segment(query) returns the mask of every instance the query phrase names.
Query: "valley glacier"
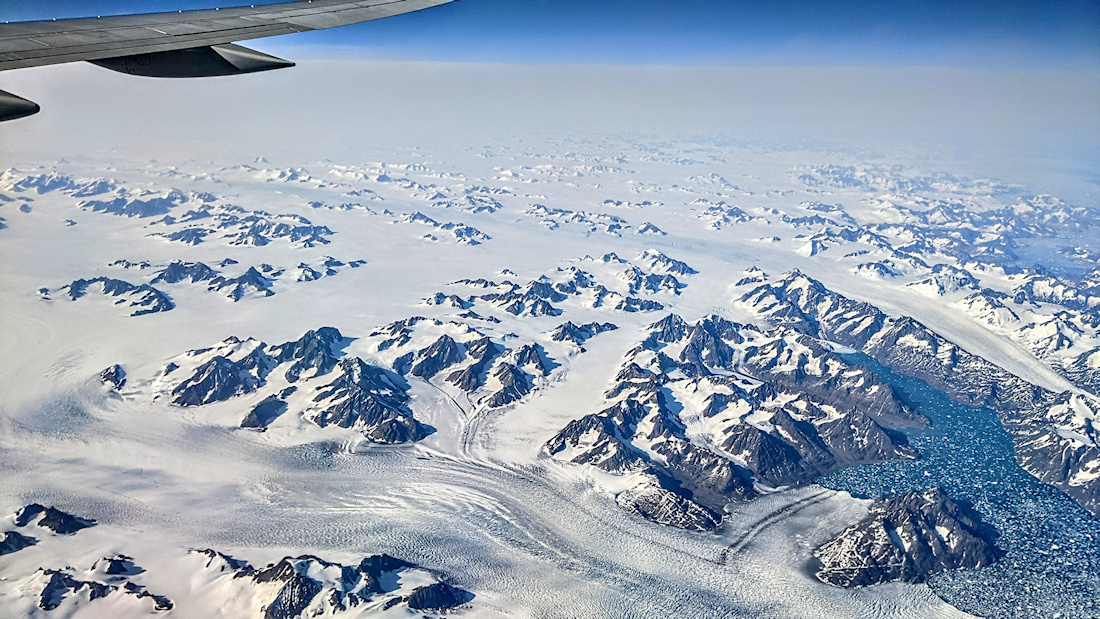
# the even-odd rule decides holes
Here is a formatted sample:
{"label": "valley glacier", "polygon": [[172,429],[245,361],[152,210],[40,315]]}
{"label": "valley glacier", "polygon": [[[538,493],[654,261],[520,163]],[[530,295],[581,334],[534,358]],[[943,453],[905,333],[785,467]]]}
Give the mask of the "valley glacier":
{"label": "valley glacier", "polygon": [[[609,136],[574,139],[533,135],[478,146],[377,148],[359,159],[133,160],[121,156],[9,162],[0,184],[0,616],[175,617],[418,616],[497,617],[1100,617],[1100,208],[1000,180],[954,176],[946,162],[831,150],[773,149],[715,138]],[[961,439],[977,428],[993,447],[973,455]]]}

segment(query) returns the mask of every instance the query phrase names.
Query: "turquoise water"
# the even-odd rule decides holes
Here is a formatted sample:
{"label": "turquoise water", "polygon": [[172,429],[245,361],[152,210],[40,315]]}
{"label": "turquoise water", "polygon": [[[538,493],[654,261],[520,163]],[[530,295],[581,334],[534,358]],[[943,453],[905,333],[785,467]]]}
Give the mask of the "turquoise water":
{"label": "turquoise water", "polygon": [[921,460],[857,466],[839,471],[818,480],[824,486],[867,498],[901,494],[910,490],[942,486],[952,498],[969,502],[1000,533],[995,543],[1007,554],[997,563],[986,568],[953,571],[934,576],[929,584],[944,600],[965,611],[987,617],[1100,617],[1100,522],[1061,492],[1036,480],[1015,463],[1011,439],[990,409],[962,406],[920,380],[895,373],[864,354],[844,355],[845,361],[866,367],[892,386],[907,403],[933,421],[930,429],[906,432],[911,444],[921,452]]}

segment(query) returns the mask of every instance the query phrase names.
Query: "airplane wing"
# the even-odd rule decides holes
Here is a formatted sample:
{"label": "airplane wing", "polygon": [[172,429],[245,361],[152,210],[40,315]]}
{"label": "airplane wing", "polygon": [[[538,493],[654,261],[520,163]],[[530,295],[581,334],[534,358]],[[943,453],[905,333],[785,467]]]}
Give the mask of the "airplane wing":
{"label": "airplane wing", "polygon": [[[232,44],[239,41],[329,28],[374,20],[442,5],[453,0],[301,0],[295,2],[243,7],[0,24],[0,71],[76,61],[90,61],[107,68],[132,74],[159,77],[196,77],[245,73],[292,66],[289,62]],[[37,113],[37,105],[0,90],[0,121]]]}

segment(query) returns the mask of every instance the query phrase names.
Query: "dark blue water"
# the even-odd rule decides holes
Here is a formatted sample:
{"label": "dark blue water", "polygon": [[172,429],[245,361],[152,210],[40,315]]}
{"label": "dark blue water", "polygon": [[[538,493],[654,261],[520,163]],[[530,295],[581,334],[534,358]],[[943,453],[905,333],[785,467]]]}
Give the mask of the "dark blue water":
{"label": "dark blue water", "polygon": [[1015,463],[1011,439],[990,409],[962,406],[920,380],[895,373],[864,354],[844,355],[845,361],[869,368],[892,387],[905,401],[932,421],[932,428],[905,433],[922,455],[919,461],[899,461],[849,468],[826,476],[818,482],[829,488],[847,491],[858,497],[873,498],[941,485],[953,499],[968,501],[1000,534],[995,544],[1007,553],[999,562],[986,568],[950,571],[933,577],[929,584],[944,600],[965,611],[987,617],[1100,617],[1100,522],[1058,490],[1039,482]]}

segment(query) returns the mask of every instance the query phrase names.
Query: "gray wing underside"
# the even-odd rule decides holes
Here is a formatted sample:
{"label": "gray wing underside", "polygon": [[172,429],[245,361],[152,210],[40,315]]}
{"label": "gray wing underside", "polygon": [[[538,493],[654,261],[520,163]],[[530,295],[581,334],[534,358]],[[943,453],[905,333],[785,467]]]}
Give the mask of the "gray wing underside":
{"label": "gray wing underside", "polygon": [[0,71],[44,65],[146,54],[230,43],[246,40],[329,28],[363,22],[421,10],[447,3],[453,0],[304,0],[277,4],[221,9],[0,24]]}

